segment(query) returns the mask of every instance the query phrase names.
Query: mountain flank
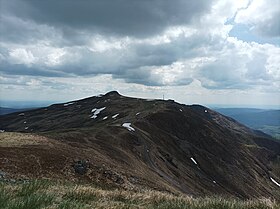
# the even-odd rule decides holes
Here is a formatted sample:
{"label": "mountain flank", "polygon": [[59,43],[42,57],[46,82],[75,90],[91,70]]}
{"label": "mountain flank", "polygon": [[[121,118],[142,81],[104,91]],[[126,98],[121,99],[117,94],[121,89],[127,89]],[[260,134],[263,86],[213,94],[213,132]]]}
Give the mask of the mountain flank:
{"label": "mountain flank", "polygon": [[153,100],[125,97],[114,91],[106,94],[66,103],[56,104],[47,107],[4,115],[0,116],[0,169],[7,179],[67,179],[73,181],[95,182],[99,184],[128,189],[143,188],[148,188],[175,193],[182,193],[194,196],[210,196],[215,195],[248,199],[249,198],[269,197],[280,201],[280,143],[267,135],[253,130],[241,124],[234,120],[208,108],[198,105],[183,105],[171,100]]}

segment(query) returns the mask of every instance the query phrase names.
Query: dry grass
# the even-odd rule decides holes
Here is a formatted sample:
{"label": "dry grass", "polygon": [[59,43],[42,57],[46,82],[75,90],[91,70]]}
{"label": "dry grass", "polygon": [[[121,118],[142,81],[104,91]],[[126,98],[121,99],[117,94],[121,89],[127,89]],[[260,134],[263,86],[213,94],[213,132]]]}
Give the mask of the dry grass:
{"label": "dry grass", "polygon": [[86,209],[96,208],[111,209],[119,209],[123,208],[132,209],[213,209],[279,209],[280,207],[276,202],[268,199],[262,199],[245,201],[234,199],[212,198],[193,198],[188,196],[178,195],[151,190],[144,190],[136,192],[116,189],[112,190],[104,189],[90,185],[78,185],[70,183],[58,183],[42,181],[34,181],[34,182],[15,184],[4,183],[0,184],[0,209],[37,209],[41,208],[50,209],[73,209],[77,208]]}
{"label": "dry grass", "polygon": [[27,133],[8,132],[3,132],[5,133],[0,133],[0,147],[17,147],[25,145],[40,145],[48,143],[48,140],[45,138],[41,136],[31,134]]}

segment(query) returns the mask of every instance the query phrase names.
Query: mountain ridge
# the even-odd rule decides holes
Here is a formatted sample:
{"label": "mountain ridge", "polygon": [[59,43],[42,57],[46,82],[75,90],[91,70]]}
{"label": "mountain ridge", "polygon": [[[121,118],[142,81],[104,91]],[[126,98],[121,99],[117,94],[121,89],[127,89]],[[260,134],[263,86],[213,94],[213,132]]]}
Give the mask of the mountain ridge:
{"label": "mountain ridge", "polygon": [[[5,168],[7,173],[16,176],[25,176],[34,178],[49,177],[55,176],[59,178],[82,179],[90,181],[108,183],[127,188],[131,188],[139,186],[149,187],[172,192],[180,192],[196,196],[214,195],[234,196],[242,198],[263,197],[279,198],[279,188],[271,179],[280,182],[280,143],[264,135],[260,134],[230,118],[222,115],[208,108],[198,105],[183,105],[170,100],[151,100],[125,97],[114,91],[106,94],[32,110],[0,116],[1,129],[10,132],[20,132],[43,137],[48,143],[44,146],[40,144],[19,146],[11,148],[0,146],[0,158],[7,157],[17,168],[16,172],[8,163],[0,162],[1,168]],[[30,152],[36,157],[41,167],[36,169],[37,174],[32,174],[31,169],[34,165],[26,160],[24,156],[30,156]],[[76,168],[84,167],[84,174],[78,174]],[[12,156],[16,149],[19,156]]]}

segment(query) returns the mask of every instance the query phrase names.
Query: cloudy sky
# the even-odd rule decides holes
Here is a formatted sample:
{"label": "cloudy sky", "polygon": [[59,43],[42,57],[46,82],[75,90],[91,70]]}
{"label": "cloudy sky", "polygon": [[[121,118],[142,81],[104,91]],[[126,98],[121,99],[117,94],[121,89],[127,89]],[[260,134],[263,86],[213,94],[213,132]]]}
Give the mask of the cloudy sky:
{"label": "cloudy sky", "polygon": [[0,0],[0,70],[1,100],[40,100],[63,101],[77,99],[117,89],[123,95],[151,98],[161,98],[164,93],[166,98],[171,98],[186,104],[194,103],[232,105],[280,105],[280,0],[171,0],[50,0],[45,1],[33,0]]}

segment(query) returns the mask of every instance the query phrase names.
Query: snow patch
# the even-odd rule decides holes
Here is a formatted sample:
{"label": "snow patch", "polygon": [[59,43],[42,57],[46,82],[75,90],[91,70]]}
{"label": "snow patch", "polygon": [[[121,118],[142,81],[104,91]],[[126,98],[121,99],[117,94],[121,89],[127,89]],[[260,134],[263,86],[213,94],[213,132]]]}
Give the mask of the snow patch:
{"label": "snow patch", "polygon": [[197,165],[197,163],[194,158],[191,157],[190,159],[191,159],[193,163]]}
{"label": "snow patch", "polygon": [[213,183],[216,184],[216,181],[213,180]]}
{"label": "snow patch", "polygon": [[135,131],[135,130],[132,126],[131,128],[131,123],[124,123],[121,125],[129,130],[127,131]]}
{"label": "snow patch", "polygon": [[136,112],[136,116],[140,114],[140,112],[138,112],[137,114]]}
{"label": "snow patch", "polygon": [[30,127],[25,127],[25,131],[26,130]]}
{"label": "snow patch", "polygon": [[116,116],[117,118],[119,114],[116,114],[111,117],[114,119],[116,119]]}
{"label": "snow patch", "polygon": [[6,131],[4,130],[0,130],[0,133],[4,133]]}
{"label": "snow patch", "polygon": [[95,97],[102,97],[103,95],[104,94],[100,94]]}
{"label": "snow patch", "polygon": [[19,116],[24,116],[25,114],[24,113],[20,113],[20,114],[17,115]]}
{"label": "snow patch", "polygon": [[270,176],[270,180],[279,187],[280,187],[280,184],[275,180],[271,177]]}
{"label": "snow patch", "polygon": [[209,111],[205,110],[203,111],[206,113]]}
{"label": "snow patch", "polygon": [[180,112],[183,112],[182,108],[181,110],[180,108]]}
{"label": "snow patch", "polygon": [[108,116],[106,116],[102,118],[104,119],[102,120],[106,120],[108,117]]}
{"label": "snow patch", "polygon": [[25,124],[28,122],[24,121],[24,125]]}
{"label": "snow patch", "polygon": [[97,118],[98,114],[106,108],[107,107],[104,107],[100,108],[99,109],[97,108],[92,109],[92,111],[90,111],[94,114],[90,117],[94,119]]}
{"label": "snow patch", "polygon": [[64,104],[64,106],[68,106],[74,104],[74,102],[72,102]]}

